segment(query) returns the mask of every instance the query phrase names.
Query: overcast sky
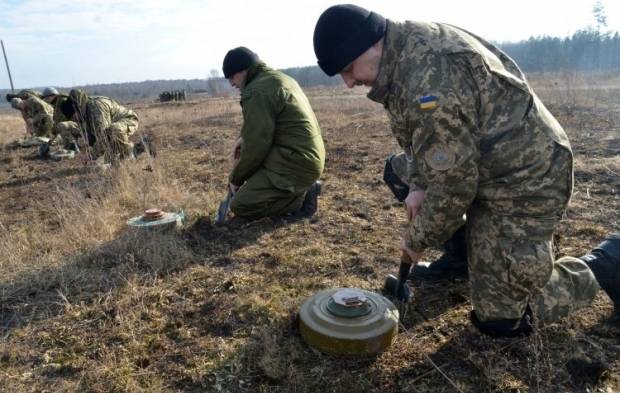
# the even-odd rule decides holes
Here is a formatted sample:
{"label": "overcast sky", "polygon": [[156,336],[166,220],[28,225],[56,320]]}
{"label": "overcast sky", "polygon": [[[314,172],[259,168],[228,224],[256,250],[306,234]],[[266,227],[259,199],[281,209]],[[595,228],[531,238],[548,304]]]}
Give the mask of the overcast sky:
{"label": "overcast sky", "polygon": [[[256,0],[252,1],[162,0],[0,0],[0,37],[4,42],[16,88],[40,86],[63,86],[148,80],[206,78],[214,68],[221,72],[222,59],[228,49],[241,45],[249,47],[271,66],[281,68],[316,64],[312,43],[313,28],[319,15],[328,7],[339,3],[334,1]],[[492,41],[518,41],[532,36],[547,35],[565,37],[582,28],[596,25],[591,11],[596,0],[522,0],[516,1],[456,0],[408,1],[370,0],[354,2],[395,21],[410,20],[446,22],[460,26]],[[600,0],[605,10],[609,30],[620,30],[620,0]],[[10,88],[4,63],[0,61],[0,88]]]}

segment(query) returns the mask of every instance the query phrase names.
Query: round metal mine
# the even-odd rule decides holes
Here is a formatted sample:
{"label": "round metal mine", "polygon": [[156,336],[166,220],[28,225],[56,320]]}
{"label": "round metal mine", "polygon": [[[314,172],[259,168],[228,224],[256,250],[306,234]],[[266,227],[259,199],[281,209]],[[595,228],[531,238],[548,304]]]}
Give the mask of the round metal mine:
{"label": "round metal mine", "polygon": [[382,352],[390,346],[397,332],[399,314],[393,303],[379,294],[356,288],[338,288],[324,290],[307,299],[301,306],[300,315],[300,329],[302,337],[308,344],[324,352],[339,355],[367,355]]}
{"label": "round metal mine", "polygon": [[159,209],[149,209],[141,216],[133,217],[127,220],[127,224],[131,227],[146,229],[169,229],[181,226],[185,219],[185,213],[182,211],[175,213],[164,212]]}

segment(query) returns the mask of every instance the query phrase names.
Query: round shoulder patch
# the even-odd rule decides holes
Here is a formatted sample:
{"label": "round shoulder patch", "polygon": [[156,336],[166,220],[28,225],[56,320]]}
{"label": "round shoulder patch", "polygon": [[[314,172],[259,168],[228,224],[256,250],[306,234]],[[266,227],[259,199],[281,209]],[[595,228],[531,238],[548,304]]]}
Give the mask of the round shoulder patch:
{"label": "round shoulder patch", "polygon": [[455,165],[456,159],[455,153],[451,150],[444,146],[432,146],[424,155],[426,163],[432,168],[439,171],[443,171],[451,168]]}

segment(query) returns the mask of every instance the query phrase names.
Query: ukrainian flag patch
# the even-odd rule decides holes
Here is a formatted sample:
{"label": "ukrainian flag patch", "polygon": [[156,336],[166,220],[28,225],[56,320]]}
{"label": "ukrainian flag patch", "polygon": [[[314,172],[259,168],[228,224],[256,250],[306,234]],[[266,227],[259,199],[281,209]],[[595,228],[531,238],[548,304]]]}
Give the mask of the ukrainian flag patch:
{"label": "ukrainian flag patch", "polygon": [[420,108],[425,110],[429,109],[433,109],[437,107],[437,105],[438,97],[433,95],[427,95],[419,98],[418,101],[420,105]]}

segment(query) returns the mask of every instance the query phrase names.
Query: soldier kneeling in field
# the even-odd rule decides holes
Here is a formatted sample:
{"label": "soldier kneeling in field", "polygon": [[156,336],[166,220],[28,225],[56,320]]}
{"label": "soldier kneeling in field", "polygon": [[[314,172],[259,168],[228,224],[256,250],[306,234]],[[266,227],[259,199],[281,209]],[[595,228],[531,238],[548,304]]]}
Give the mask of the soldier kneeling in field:
{"label": "soldier kneeling in field", "polygon": [[270,216],[289,215],[302,218],[312,216],[317,210],[317,198],[322,188],[318,180],[324,168],[325,152],[319,124],[307,98],[295,80],[288,76],[265,65],[254,52],[244,47],[239,47],[227,52],[223,62],[223,73],[233,87],[240,89],[243,123],[240,136],[233,149],[235,165],[229,178],[229,186],[234,195],[231,205],[232,212],[241,218],[254,219]]}
{"label": "soldier kneeling in field", "polygon": [[89,96],[81,90],[71,90],[68,98],[60,105],[60,109],[65,117],[76,123],[64,122],[68,125],[60,130],[62,140],[69,140],[80,135],[87,139],[88,145],[93,147],[91,154],[92,160],[102,156],[105,164],[115,163],[120,160],[133,158],[133,145],[128,138],[135,133],[138,127],[138,118],[135,112],[122,106],[110,98],[101,96]]}
{"label": "soldier kneeling in field", "polygon": [[[52,87],[48,87],[44,89],[41,99],[53,107],[53,121],[52,140],[46,144],[39,147],[39,154],[42,156],[48,156],[56,160],[67,158],[73,158],[75,154],[80,152],[76,141],[79,137],[79,127],[76,122],[70,121],[63,113],[61,109],[62,104],[70,98],[66,94],[62,94],[56,89]],[[52,151],[50,151],[50,145],[54,144],[59,145]],[[72,136],[72,131],[76,133]],[[65,136],[64,140],[61,135]]]}
{"label": "soldier kneeling in field", "polygon": [[37,145],[52,137],[53,121],[53,108],[47,103],[41,99],[38,93],[30,90],[22,90],[16,95],[7,95],[7,99],[11,97],[10,101],[13,108],[20,111],[26,123],[27,132],[30,139],[22,140],[17,143],[22,146],[30,146]]}
{"label": "soldier kneeling in field", "polygon": [[[610,322],[620,323],[620,233],[613,233],[588,254],[579,258],[567,256],[555,259],[552,237],[568,205],[573,187],[573,157],[569,141],[562,127],[539,99],[514,61],[494,45],[460,28],[442,23],[395,22],[353,4],[331,6],[318,19],[314,33],[314,47],[319,65],[328,76],[339,74],[349,88],[360,85],[371,87],[368,98],[384,105],[390,117],[392,132],[406,155],[388,161],[386,179],[406,205],[409,224],[400,241],[400,248],[412,264],[417,263],[429,247],[439,246],[463,230],[471,287],[472,323],[480,332],[493,336],[514,336],[531,334],[536,323],[553,322],[589,305],[602,288],[615,306]],[[402,278],[395,296],[407,301]],[[402,277],[406,275],[408,264],[403,262]]]}

